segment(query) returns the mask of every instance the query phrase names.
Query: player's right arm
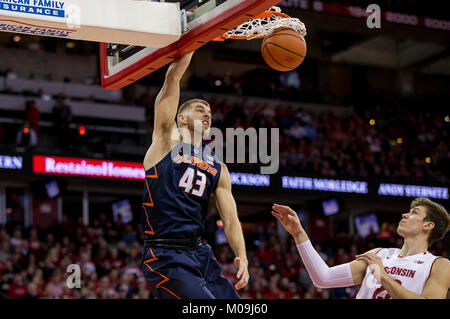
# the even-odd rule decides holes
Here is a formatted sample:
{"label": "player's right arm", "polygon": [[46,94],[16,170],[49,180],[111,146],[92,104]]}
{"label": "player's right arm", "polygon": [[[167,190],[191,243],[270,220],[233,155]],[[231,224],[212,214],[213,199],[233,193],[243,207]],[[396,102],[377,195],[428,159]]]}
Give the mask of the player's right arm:
{"label": "player's right arm", "polygon": [[[332,288],[354,286],[362,283],[366,272],[367,266],[365,262],[358,260],[332,267],[328,266],[312,246],[307,235],[302,226],[296,213],[290,207],[276,204],[272,205],[272,215],[278,219],[286,230],[292,235],[294,239],[303,262],[315,286],[319,288]],[[380,248],[370,250],[370,253],[376,253]]]}
{"label": "player's right arm", "polygon": [[193,53],[193,51],[173,61],[166,72],[164,84],[157,96],[155,101],[154,114],[154,126],[152,140],[152,144],[148,150],[144,160],[144,168],[147,170],[157,164],[166,154],[179,140],[179,138],[173,138],[172,134],[176,134],[176,115],[178,110],[180,94],[180,81],[190,63]]}

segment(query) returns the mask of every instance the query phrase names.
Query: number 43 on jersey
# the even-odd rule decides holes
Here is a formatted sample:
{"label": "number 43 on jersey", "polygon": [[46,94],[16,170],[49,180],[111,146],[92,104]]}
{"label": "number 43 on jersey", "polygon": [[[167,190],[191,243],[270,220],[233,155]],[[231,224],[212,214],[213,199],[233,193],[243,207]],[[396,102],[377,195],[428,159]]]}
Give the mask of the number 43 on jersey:
{"label": "number 43 on jersey", "polygon": [[183,175],[180,180],[178,186],[184,189],[184,192],[190,194],[200,197],[202,197],[204,193],[207,179],[205,174],[199,171],[197,171],[190,167],[188,167]]}

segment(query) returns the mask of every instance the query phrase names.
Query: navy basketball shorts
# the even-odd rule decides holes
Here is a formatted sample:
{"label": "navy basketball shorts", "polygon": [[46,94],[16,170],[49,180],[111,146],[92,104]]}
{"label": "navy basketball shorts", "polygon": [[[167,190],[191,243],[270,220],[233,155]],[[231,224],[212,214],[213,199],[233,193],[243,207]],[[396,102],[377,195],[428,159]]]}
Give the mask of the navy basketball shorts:
{"label": "navy basketball shorts", "polygon": [[143,256],[143,270],[144,276],[150,286],[151,292],[156,298],[165,299],[240,299],[239,295],[230,281],[221,275],[221,269],[214,256],[210,245],[201,244],[195,248],[189,249],[144,248]]}

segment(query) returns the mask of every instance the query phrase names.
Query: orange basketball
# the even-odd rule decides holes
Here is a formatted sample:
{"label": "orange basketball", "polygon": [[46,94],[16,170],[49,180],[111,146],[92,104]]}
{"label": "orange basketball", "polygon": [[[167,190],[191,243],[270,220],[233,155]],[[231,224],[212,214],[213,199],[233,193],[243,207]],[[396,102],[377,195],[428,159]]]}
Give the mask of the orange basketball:
{"label": "orange basketball", "polygon": [[301,34],[291,29],[285,28],[276,30],[264,38],[262,45],[262,55],[266,63],[272,68],[279,71],[289,71],[298,67],[303,61],[306,55],[307,49],[306,42]]}

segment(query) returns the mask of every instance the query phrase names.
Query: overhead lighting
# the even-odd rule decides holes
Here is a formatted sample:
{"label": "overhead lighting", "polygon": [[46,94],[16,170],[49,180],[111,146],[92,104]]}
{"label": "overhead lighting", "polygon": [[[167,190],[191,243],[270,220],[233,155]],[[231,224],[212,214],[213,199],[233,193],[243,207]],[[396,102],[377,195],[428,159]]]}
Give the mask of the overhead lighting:
{"label": "overhead lighting", "polygon": [[86,134],[86,130],[84,126],[80,126],[79,129],[79,134],[83,136]]}
{"label": "overhead lighting", "polygon": [[72,49],[75,47],[75,43],[73,42],[67,42],[66,45],[67,48]]}
{"label": "overhead lighting", "polygon": [[432,163],[431,162],[431,157],[426,157],[425,162],[428,164]]}
{"label": "overhead lighting", "polygon": [[403,139],[400,137],[398,138],[396,139],[398,140],[396,140],[398,144],[402,144],[403,143]]}
{"label": "overhead lighting", "polygon": [[21,41],[21,37],[18,35],[17,35],[13,37],[13,41],[17,43]]}
{"label": "overhead lighting", "polygon": [[374,119],[370,119],[369,123],[371,126],[375,125],[376,121]]}

